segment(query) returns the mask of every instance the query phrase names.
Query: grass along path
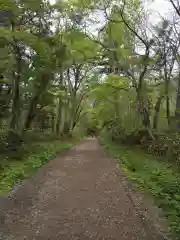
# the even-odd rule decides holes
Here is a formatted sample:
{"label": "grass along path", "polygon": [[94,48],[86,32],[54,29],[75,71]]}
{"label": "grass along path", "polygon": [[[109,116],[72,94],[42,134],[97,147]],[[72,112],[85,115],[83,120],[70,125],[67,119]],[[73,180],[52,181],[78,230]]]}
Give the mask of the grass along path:
{"label": "grass along path", "polygon": [[124,171],[130,180],[134,182],[138,188],[145,191],[149,195],[154,197],[156,203],[163,211],[168,220],[170,232],[173,234],[175,239],[180,240],[180,174],[171,168],[167,163],[159,161],[159,159],[149,154],[143,152],[142,150],[118,145],[112,142],[104,142],[105,151],[115,158],[119,160],[121,167]]}
{"label": "grass along path", "polygon": [[20,159],[21,160],[14,160],[8,159],[9,163],[3,167],[4,168],[0,170],[0,195],[2,195],[6,194],[17,184],[28,177],[36,173],[38,169],[42,167],[44,165],[50,160],[55,158],[57,153],[62,152],[66,150],[71,148],[75,142],[75,141],[71,139],[71,140],[63,142],[59,140],[54,141],[50,142],[40,143],[36,147],[34,151],[31,151]]}

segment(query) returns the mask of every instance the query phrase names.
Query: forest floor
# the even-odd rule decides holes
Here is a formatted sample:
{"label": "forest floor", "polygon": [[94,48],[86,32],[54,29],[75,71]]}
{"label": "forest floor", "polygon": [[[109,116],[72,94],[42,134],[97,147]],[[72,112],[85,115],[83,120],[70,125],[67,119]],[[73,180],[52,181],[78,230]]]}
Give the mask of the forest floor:
{"label": "forest floor", "polygon": [[4,197],[0,197],[0,240],[7,240],[71,240],[86,240],[90,239],[99,240],[131,240],[135,239],[140,240],[161,240],[166,238],[162,230],[165,225],[161,218],[159,218],[157,209],[142,197],[141,194],[133,190],[129,185],[123,173],[119,169],[119,164],[107,157],[102,147],[96,139],[88,139],[65,153],[60,154],[53,160],[39,171],[36,176],[28,179],[10,194],[8,198]]}

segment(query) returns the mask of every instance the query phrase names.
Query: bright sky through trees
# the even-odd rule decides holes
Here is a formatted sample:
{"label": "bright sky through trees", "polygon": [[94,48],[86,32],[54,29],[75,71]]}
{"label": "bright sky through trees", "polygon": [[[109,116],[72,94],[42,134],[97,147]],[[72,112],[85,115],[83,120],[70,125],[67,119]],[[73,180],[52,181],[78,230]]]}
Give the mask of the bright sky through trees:
{"label": "bright sky through trees", "polygon": [[[167,17],[170,15],[170,11],[172,10],[172,7],[168,0],[153,0],[155,1],[149,0],[145,0],[145,6],[149,13],[149,18],[150,22],[157,22],[159,20],[160,16]],[[55,0],[49,0],[50,2],[51,3],[53,4],[57,1]]]}

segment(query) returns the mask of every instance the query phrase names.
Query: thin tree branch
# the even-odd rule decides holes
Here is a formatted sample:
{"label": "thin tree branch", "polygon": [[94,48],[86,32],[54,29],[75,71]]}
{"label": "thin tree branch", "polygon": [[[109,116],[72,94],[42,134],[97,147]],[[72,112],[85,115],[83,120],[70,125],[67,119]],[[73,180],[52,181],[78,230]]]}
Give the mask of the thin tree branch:
{"label": "thin tree branch", "polygon": [[178,8],[174,2],[173,0],[170,0],[171,3],[179,17],[180,17],[180,9],[178,9]]}

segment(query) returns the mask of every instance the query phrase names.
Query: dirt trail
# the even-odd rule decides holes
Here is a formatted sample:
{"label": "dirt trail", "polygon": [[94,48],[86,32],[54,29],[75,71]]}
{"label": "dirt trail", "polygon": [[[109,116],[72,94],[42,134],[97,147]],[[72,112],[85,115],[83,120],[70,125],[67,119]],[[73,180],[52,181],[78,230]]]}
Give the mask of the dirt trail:
{"label": "dirt trail", "polygon": [[[13,193],[10,199],[0,199],[1,222],[0,235],[0,240],[84,240],[92,239],[97,240],[157,240],[166,239],[153,228],[153,222],[148,221],[139,214],[127,192],[126,186],[122,172],[117,175],[117,166],[114,161],[109,161],[102,148],[95,139],[90,139],[75,147],[67,153],[59,156],[38,172],[37,176],[28,180]],[[1,215],[4,211],[4,216]]]}

